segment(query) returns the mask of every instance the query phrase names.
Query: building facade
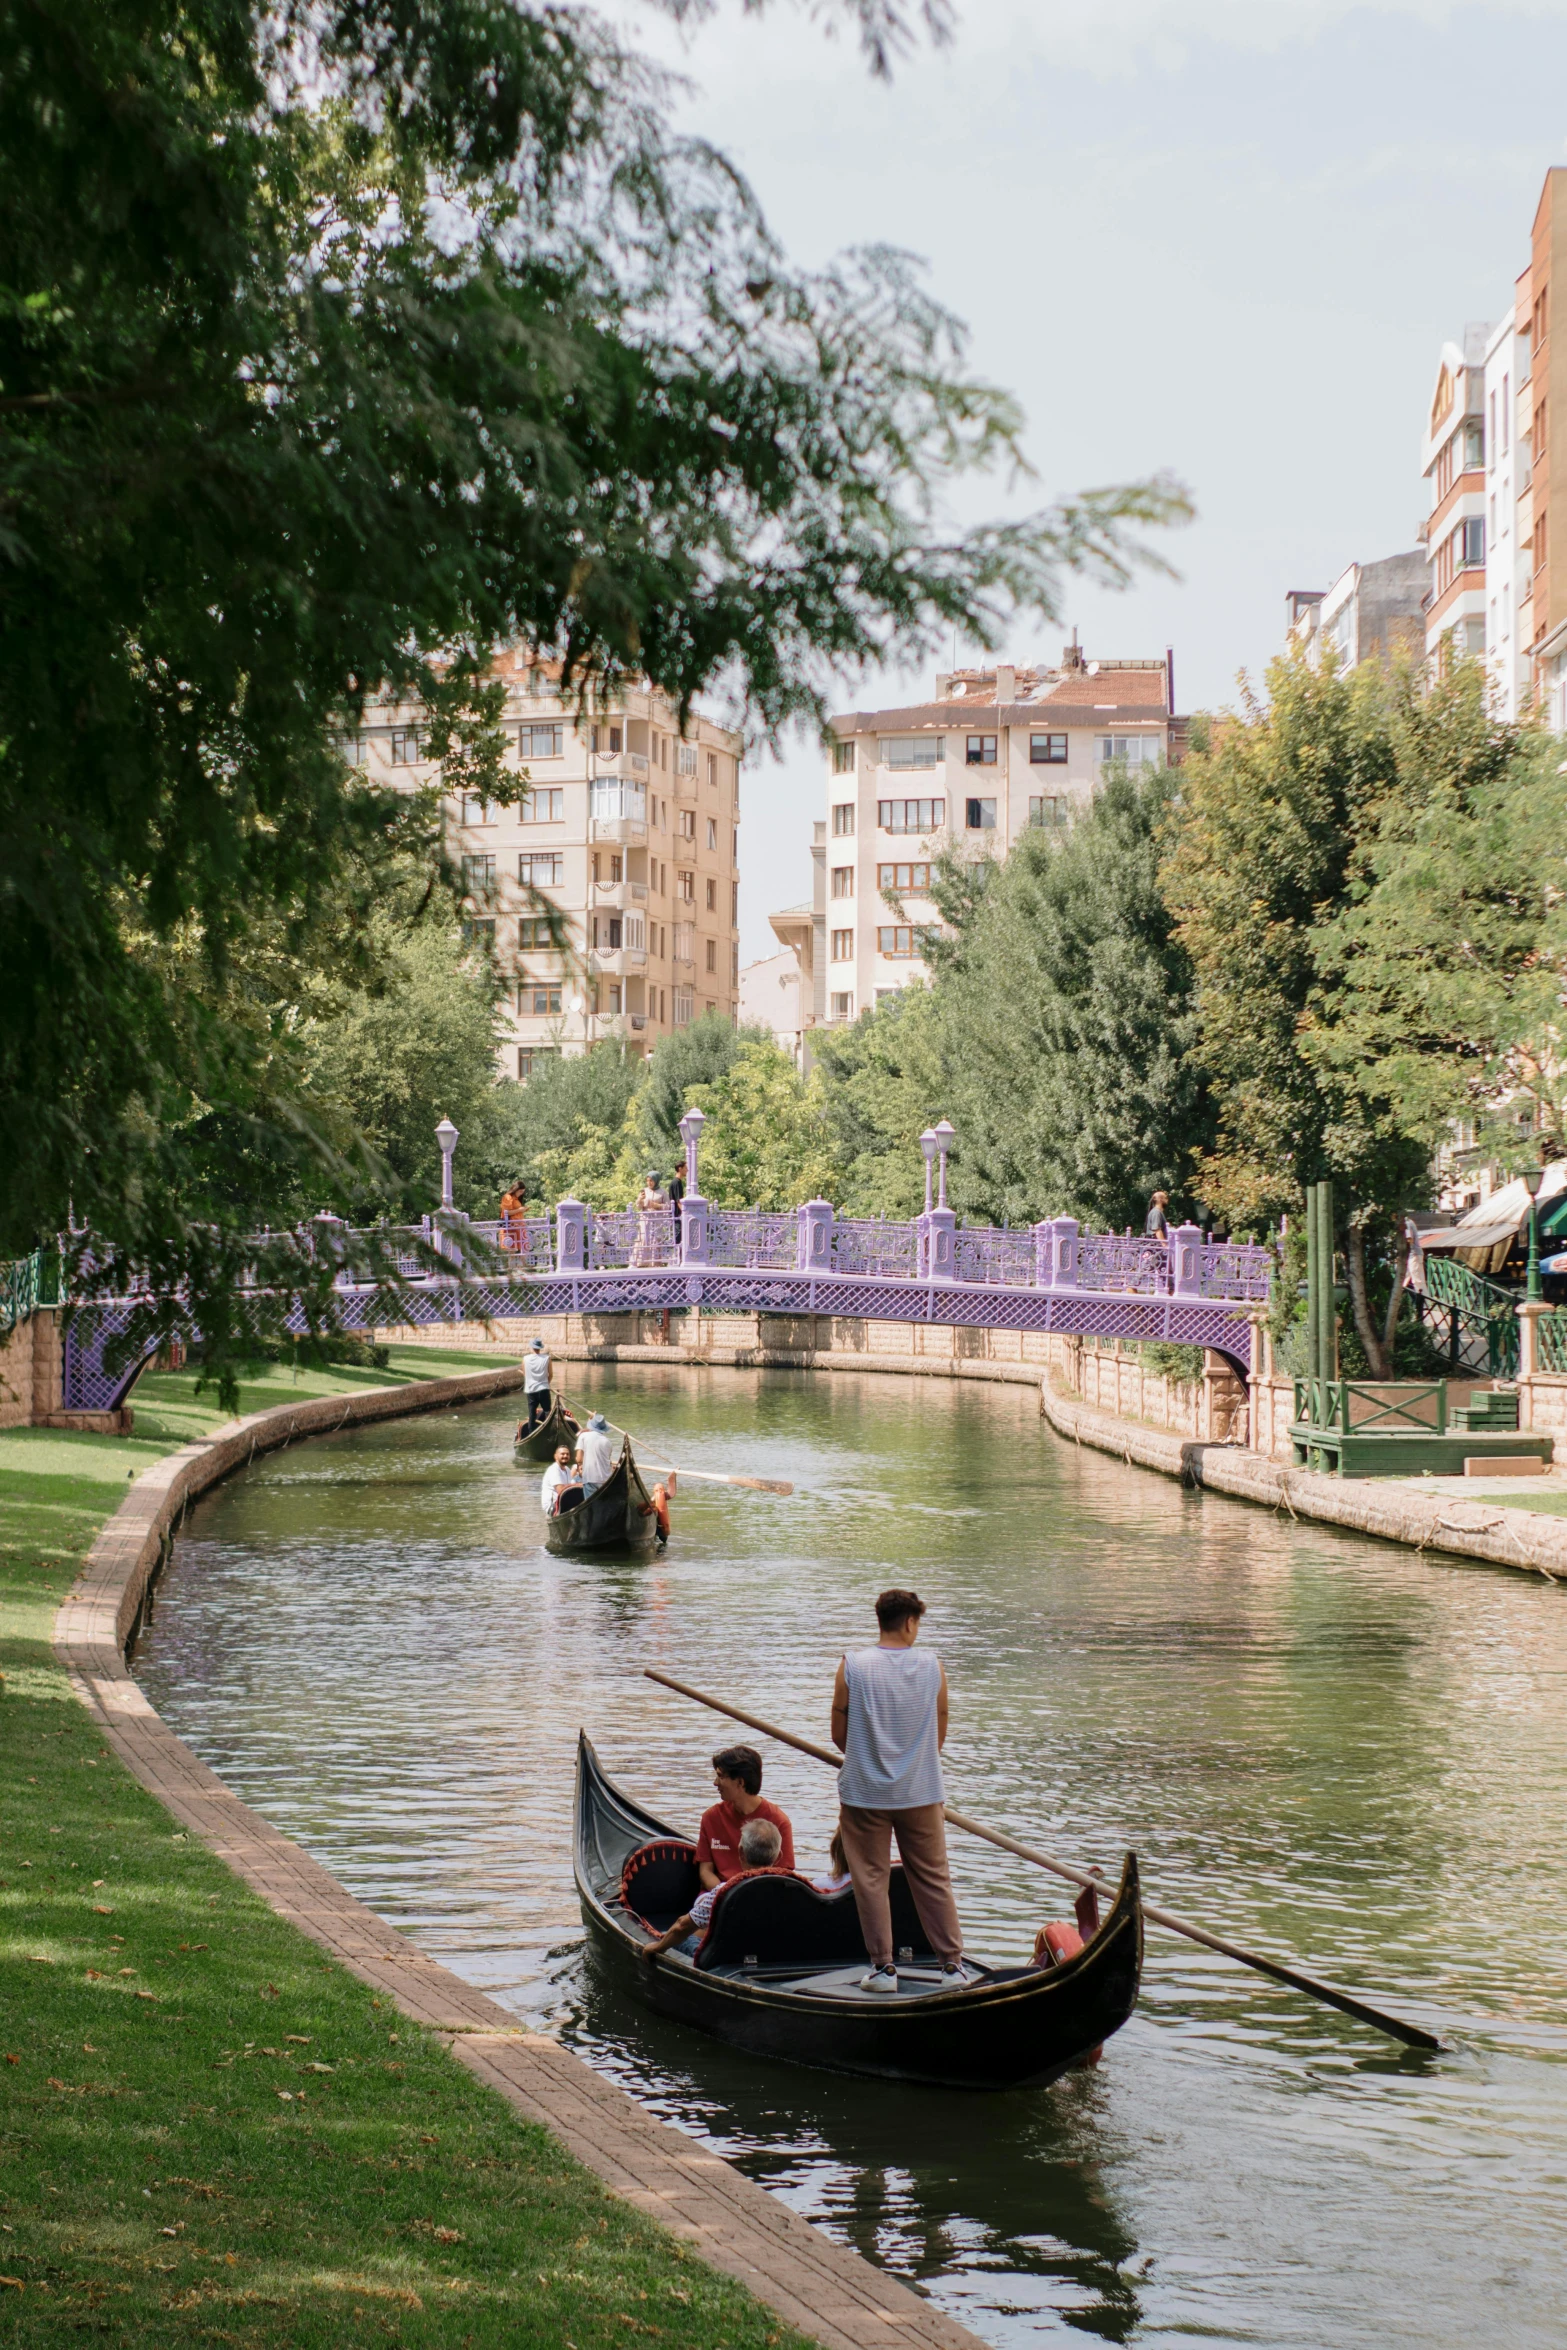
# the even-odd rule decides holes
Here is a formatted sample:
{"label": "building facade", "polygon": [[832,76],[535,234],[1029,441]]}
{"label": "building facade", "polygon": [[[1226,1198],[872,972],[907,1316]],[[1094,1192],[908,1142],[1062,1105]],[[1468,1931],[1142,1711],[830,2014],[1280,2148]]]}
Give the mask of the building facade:
{"label": "building facade", "polygon": [[1425,606],[1429,570],[1424,547],[1417,548],[1367,564],[1353,563],[1327,591],[1290,591],[1287,598],[1288,640],[1316,667],[1330,650],[1341,673],[1371,658],[1387,661],[1405,652],[1420,658],[1425,648]]}
{"label": "building facade", "polygon": [[1513,422],[1520,445],[1520,468],[1527,478],[1518,485],[1518,531],[1530,589],[1524,619],[1530,686],[1536,711],[1554,732],[1567,731],[1567,335],[1562,342],[1560,365],[1553,331],[1554,287],[1560,260],[1567,298],[1567,166],[1547,171],[1533,223],[1530,264],[1518,281],[1513,325],[1527,352],[1527,373],[1520,373]]}
{"label": "building facade", "polygon": [[1486,356],[1492,333],[1489,324],[1466,326],[1462,343],[1446,343],[1442,349],[1422,449],[1422,469],[1427,489],[1426,553],[1429,571],[1425,619],[1425,651],[1435,667],[1487,652],[1487,607],[1485,398]]}
{"label": "building facade", "polygon": [[825,1022],[838,1025],[926,972],[922,940],[937,918],[930,894],[932,866],[945,850],[1003,857],[1029,826],[1061,826],[1088,805],[1107,765],[1159,763],[1171,755],[1173,660],[1088,660],[1073,642],[1058,668],[965,669],[938,677],[930,704],[836,716],[828,758],[827,813],[820,868],[825,889],[825,959],[817,964]]}
{"label": "building facade", "polygon": [[[502,1072],[526,1081],[543,1055],[582,1052],[610,1037],[641,1058],[663,1036],[714,1009],[733,1021],[738,1003],[738,839],[742,737],[695,714],[682,737],[673,705],[652,687],[622,690],[613,706],[580,713],[574,696],[561,693],[559,666],[518,649],[498,656],[493,672],[505,685],[506,766],[527,780],[520,804],[506,807],[465,796],[446,803],[450,845],[465,870],[470,933],[488,944],[508,985]],[[352,755],[381,780],[419,786],[436,781],[415,708],[378,700],[369,705]]]}

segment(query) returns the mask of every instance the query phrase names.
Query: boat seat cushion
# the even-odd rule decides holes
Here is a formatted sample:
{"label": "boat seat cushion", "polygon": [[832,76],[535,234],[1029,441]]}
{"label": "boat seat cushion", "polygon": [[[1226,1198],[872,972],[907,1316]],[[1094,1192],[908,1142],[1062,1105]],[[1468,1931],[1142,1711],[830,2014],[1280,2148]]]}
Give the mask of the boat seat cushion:
{"label": "boat seat cushion", "polygon": [[701,1889],[696,1844],[682,1839],[664,1838],[640,1846],[627,1857],[622,1869],[621,1898],[626,1908],[659,1933],[688,1911]]}
{"label": "boat seat cushion", "polygon": [[[852,1889],[830,1895],[815,1888],[803,1877],[768,1871],[739,1878],[722,1889],[696,1953],[695,1965],[706,1972],[731,1968],[826,1967],[869,1963]],[[916,1963],[934,1960],[901,1866],[890,1871],[890,1894],[895,1952],[908,1952]]]}

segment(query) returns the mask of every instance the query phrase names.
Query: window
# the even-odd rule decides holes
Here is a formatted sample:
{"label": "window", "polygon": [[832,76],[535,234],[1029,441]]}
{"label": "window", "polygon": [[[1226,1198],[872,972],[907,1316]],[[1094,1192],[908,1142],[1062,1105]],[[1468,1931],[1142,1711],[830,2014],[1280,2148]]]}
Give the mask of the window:
{"label": "window", "polygon": [[709,938],[705,943],[705,968],[710,973],[717,973],[717,941]]}
{"label": "window", "polygon": [[560,983],[530,985],[519,989],[518,1002],[519,1013],[525,1016],[559,1016],[562,1008],[562,991]]}
{"label": "window", "polygon": [[598,950],[619,951],[623,945],[623,918],[618,915],[595,915],[593,919],[593,944]]}
{"label": "window", "polygon": [[1483,517],[1470,517],[1459,526],[1462,540],[1461,563],[1464,568],[1483,566],[1485,557],[1485,526]]}
{"label": "window", "polygon": [[830,959],[836,962],[852,961],[854,952],[854,934],[852,929],[836,929],[831,932]]}
{"label": "window", "polygon": [[1156,764],[1160,756],[1161,746],[1158,738],[1153,736],[1107,736],[1097,738],[1097,759],[1102,764],[1120,760],[1131,766]]}
{"label": "window", "polygon": [[1031,826],[1046,827],[1064,824],[1068,817],[1069,803],[1063,795],[1036,795],[1029,798],[1029,821]]}
{"label": "window", "polygon": [[695,903],[695,873],[688,868],[684,868],[677,875],[678,887],[677,896],[683,903]]}
{"label": "window", "polygon": [[852,738],[847,740],[840,740],[834,743],[832,754],[832,771],[837,774],[854,772],[855,766],[855,745]]}
{"label": "window", "polygon": [[707,782],[710,787],[716,786],[718,779],[718,760],[717,755],[710,752],[707,756]]}
{"label": "window", "polygon": [[357,735],[340,738],[339,747],[341,755],[348,766],[355,768],[364,768],[367,763],[367,747],[364,737]]}
{"label": "window", "polygon": [[619,1015],[623,1008],[623,990],[620,982],[611,982],[608,987],[608,1010],[613,1015]]}
{"label": "window", "polygon": [[[590,812],[595,821],[628,820],[645,823],[647,818],[647,794],[645,785],[634,782],[623,782],[616,779],[595,779],[590,786]],[[535,792],[532,796],[536,798],[550,796]]]}
{"label": "window", "polygon": [[851,994],[834,992],[830,997],[832,1019],[847,1021],[853,1017],[853,1000]]}
{"label": "window", "polygon": [[880,745],[881,764],[891,768],[929,768],[943,763],[945,756],[944,738],[937,736],[881,738]]}
{"label": "window", "polygon": [[521,820],[526,823],[548,823],[564,821],[564,791],[562,787],[530,790],[521,812]]}
{"label": "window", "polygon": [[994,798],[983,798],[969,797],[966,801],[966,828],[971,831],[994,829],[996,824],[996,802]]}
{"label": "window", "polygon": [[902,894],[927,894],[930,886],[930,866],[928,862],[880,863],[877,868],[877,885],[879,890]]}
{"label": "window", "polygon": [[1484,462],[1484,430],[1480,420],[1466,421],[1463,433],[1463,467],[1465,471],[1482,469]]}
{"label": "window", "polygon": [[481,896],[494,893],[496,860],[493,854],[466,854],[462,861],[465,892],[471,896]]}
{"label": "window", "polygon": [[1510,447],[1511,406],[1510,373],[1504,373],[1502,388],[1501,415],[1501,450],[1504,455]]}
{"label": "window", "polygon": [[718,848],[718,832],[716,820],[709,818],[706,824],[706,845],[708,850],[716,852]]}
{"label": "window", "polygon": [[462,930],[465,944],[477,947],[486,952],[493,952],[496,926],[493,917],[470,917],[463,917]]}
{"label": "window", "polygon": [[832,806],[832,832],[834,837],[853,837],[856,828],[855,821],[856,811],[853,803],[843,803]]}
{"label": "window", "polygon": [[646,919],[641,913],[629,912],[623,917],[623,943],[627,949],[638,953],[646,951]]}
{"label": "window", "polygon": [[520,726],[518,736],[519,757],[523,760],[560,757],[563,750],[563,728],[559,725],[533,725]]}
{"label": "window", "polygon": [[520,853],[518,861],[518,881],[529,888],[561,886],[564,880],[564,857],[558,852]]}
{"label": "window", "polygon": [[717,907],[717,879],[711,877],[706,880],[705,889],[705,902],[707,911],[716,913]]}
{"label": "window", "polygon": [[459,820],[462,827],[466,829],[487,825],[495,820],[489,805],[479,794],[463,793],[459,801]]}
{"label": "window", "polygon": [[398,728],[391,732],[391,763],[395,765],[415,764],[423,761],[424,753],[421,731],[417,728]]}
{"label": "window", "polygon": [[694,810],[683,808],[677,811],[678,819],[678,830],[681,837],[694,842],[696,835],[696,820]]}
{"label": "window", "polygon": [[1490,453],[1490,470],[1494,471],[1496,458],[1497,442],[1497,396],[1494,389],[1488,394],[1488,406],[1489,424],[1488,445]]}
{"label": "window", "polygon": [[965,763],[970,766],[995,764],[997,753],[997,737],[993,735],[971,735],[966,738]]}
{"label": "window", "polygon": [[839,866],[831,868],[831,896],[835,899],[851,899],[854,895],[854,882],[855,874],[853,866]]}
{"label": "window", "polygon": [[739,918],[739,885],[737,881],[731,884],[732,897],[731,916],[732,924],[737,926]]}
{"label": "window", "polygon": [[878,950],[884,957],[892,959],[910,959],[921,953],[925,931],[918,926],[904,925],[879,926],[877,934]]}
{"label": "window", "polygon": [[681,922],[674,926],[673,952],[676,960],[691,961],[694,956],[694,925],[688,922]]}
{"label": "window", "polygon": [[694,745],[682,743],[678,749],[677,770],[680,774],[694,776],[697,772],[697,750]]}
{"label": "window", "polygon": [[676,987],[673,992],[674,1000],[673,1024],[677,1027],[690,1025],[693,1017],[693,990],[685,987]]}
{"label": "window", "polygon": [[518,947],[520,951],[553,949],[557,943],[551,934],[551,919],[546,916],[528,916],[518,919]]}
{"label": "window", "polygon": [[1068,739],[1066,733],[1031,733],[1029,740],[1029,758],[1031,764],[1049,764],[1066,763],[1068,755]]}
{"label": "window", "polygon": [[618,755],[622,748],[622,729],[616,725],[603,730],[596,727],[591,731],[591,747],[595,753],[612,756]]}
{"label": "window", "polygon": [[895,833],[927,833],[945,824],[945,799],[921,799],[917,800],[883,800],[878,803],[878,824],[882,830]]}
{"label": "window", "polygon": [[546,1062],[556,1056],[558,1048],[532,1046],[517,1048],[517,1072],[519,1082],[526,1084],[532,1075]]}

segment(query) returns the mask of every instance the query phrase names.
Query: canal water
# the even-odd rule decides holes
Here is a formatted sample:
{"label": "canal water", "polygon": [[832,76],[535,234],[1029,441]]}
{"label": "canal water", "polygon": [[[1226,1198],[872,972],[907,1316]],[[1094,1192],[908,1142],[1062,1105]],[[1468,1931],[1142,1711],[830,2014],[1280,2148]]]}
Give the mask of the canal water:
{"label": "canal water", "polygon": [[[1438,1561],[1201,1496],[1054,1438],[1029,1391],[874,1378],[597,1370],[590,1392],[638,1432],[643,1455],[794,1480],[793,1498],[683,1486],[668,1556],[655,1563],[553,1561],[538,1544],[533,1485],[511,1464],[512,1405],[495,1403],[310,1442],[254,1465],[192,1511],[136,1668],[163,1715],[241,1794],[434,1954],[1004,2349],[1087,2336],[1133,2344],[1558,2348],[1567,2332],[1567,1592],[1526,1577]],[[640,1677],[656,1664],[822,1740],[837,1653],[871,1636],[870,1599],[889,1582],[918,1587],[953,1688],[948,1793],[990,1823],[1107,1867],[1135,1846],[1153,1898],[1451,2032],[1453,2053],[1428,2059],[1151,1930],[1142,2007],[1097,2069],[1045,2090],[984,2097],[839,2079],[744,2058],[621,2003],[586,1962],[568,1858],[574,1738],[585,1725],[611,1771],[671,1820],[695,1824],[723,1723]],[[1015,1958],[1067,1889],[958,1836],[954,1869],[970,1948]],[[822,1765],[771,1746],[765,1788],[792,1813],[802,1868],[824,1865],[834,1783]]]}

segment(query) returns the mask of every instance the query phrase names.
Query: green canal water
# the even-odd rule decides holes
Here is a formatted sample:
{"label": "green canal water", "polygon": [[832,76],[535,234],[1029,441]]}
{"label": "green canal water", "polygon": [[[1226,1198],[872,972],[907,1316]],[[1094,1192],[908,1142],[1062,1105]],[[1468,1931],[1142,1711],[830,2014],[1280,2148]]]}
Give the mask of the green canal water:
{"label": "green canal water", "polygon": [[[687,1485],[667,1557],[646,1565],[551,1560],[538,1543],[534,1485],[511,1465],[511,1405],[487,1405],[312,1442],[258,1464],[192,1512],[136,1667],[155,1704],[228,1782],[427,1950],[583,2056],[1000,2347],[1091,2337],[1136,2344],[1550,2346],[1567,2337],[1567,1589],[1435,1560],[1201,1497],[1052,1437],[1030,1392],[846,1377],[625,1369],[595,1375],[590,1391],[640,1434],[644,1456],[793,1479],[792,1499]],[[1142,2005],[1097,2069],[1047,2090],[988,2097],[897,2088],[753,2062],[620,2003],[587,1964],[568,1857],[574,1737],[585,1725],[612,1772],[666,1816],[695,1824],[721,1723],[640,1677],[656,1664],[822,1739],[837,1653],[868,1636],[870,1597],[890,1581],[919,1587],[953,1688],[949,1794],[988,1822],[1107,1866],[1135,1846],[1153,1897],[1451,2032],[1453,2053],[1430,2060],[1152,1931]],[[956,1879],[970,1948],[1006,1958],[1067,1903],[1046,1878],[957,1836]],[[821,1765],[772,1747],[765,1785],[792,1812],[802,1867],[824,1864],[834,1782]]]}

